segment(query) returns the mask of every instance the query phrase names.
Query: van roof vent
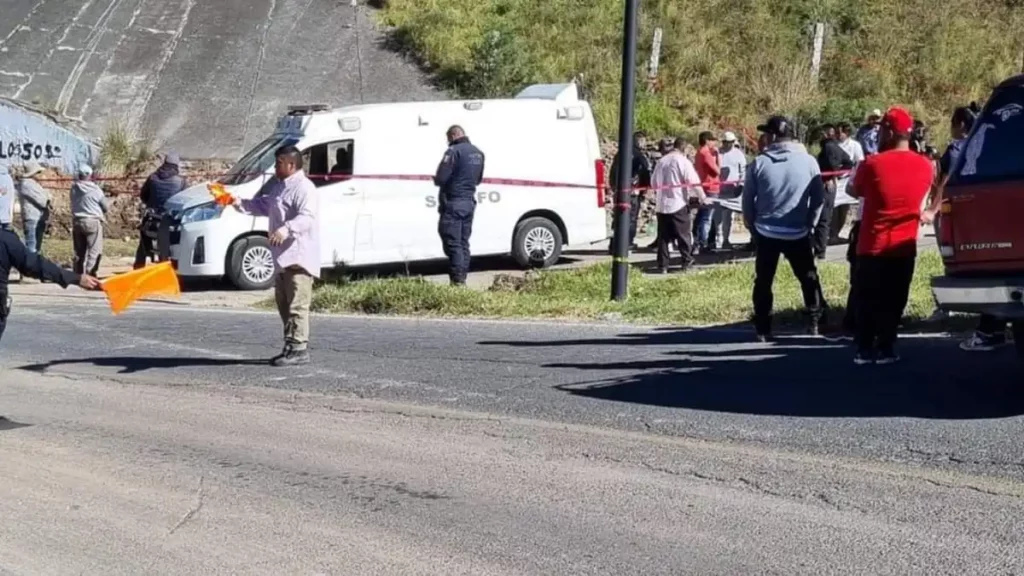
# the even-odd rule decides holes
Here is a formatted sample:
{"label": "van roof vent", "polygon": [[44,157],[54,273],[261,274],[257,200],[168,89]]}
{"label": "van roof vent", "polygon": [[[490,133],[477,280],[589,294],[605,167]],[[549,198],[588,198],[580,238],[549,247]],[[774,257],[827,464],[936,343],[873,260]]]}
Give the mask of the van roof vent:
{"label": "van roof vent", "polygon": [[579,93],[575,82],[566,84],[538,84],[529,86],[514,97],[517,99],[539,99],[570,103],[579,101]]}

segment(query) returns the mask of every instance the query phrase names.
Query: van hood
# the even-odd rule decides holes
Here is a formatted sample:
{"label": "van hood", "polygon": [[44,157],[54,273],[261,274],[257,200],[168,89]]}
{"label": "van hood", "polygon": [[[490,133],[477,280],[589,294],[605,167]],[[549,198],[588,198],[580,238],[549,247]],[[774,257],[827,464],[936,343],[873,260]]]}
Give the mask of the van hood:
{"label": "van hood", "polygon": [[190,187],[168,199],[165,204],[165,211],[172,214],[180,214],[186,210],[199,205],[208,203],[214,201],[207,187],[208,181]]}

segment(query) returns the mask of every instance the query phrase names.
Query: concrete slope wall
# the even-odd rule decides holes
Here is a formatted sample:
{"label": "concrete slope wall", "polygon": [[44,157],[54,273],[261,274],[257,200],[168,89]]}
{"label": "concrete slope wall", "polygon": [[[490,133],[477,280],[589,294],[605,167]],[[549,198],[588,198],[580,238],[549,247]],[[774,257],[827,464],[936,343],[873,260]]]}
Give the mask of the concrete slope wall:
{"label": "concrete slope wall", "polygon": [[0,95],[79,120],[96,139],[116,122],[161,147],[173,147],[187,157],[235,158],[264,137],[288,104],[316,102],[334,105],[441,98],[416,68],[382,47],[383,37],[374,25],[372,9],[350,0],[0,0]]}

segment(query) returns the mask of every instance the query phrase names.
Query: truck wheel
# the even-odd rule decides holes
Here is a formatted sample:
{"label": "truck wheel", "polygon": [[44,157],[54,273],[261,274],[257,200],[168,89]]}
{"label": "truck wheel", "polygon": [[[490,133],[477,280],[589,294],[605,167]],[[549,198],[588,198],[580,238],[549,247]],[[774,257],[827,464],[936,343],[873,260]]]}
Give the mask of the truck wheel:
{"label": "truck wheel", "polygon": [[545,268],[557,263],[561,256],[563,245],[563,236],[557,225],[547,218],[539,217],[533,217],[520,222],[515,229],[512,247],[512,256],[519,265],[525,268]]}
{"label": "truck wheel", "polygon": [[1014,341],[1014,345],[1017,352],[1021,359],[1024,360],[1024,321],[1017,321],[1012,324],[1012,333]]}
{"label": "truck wheel", "polygon": [[273,284],[276,270],[273,255],[271,251],[269,241],[260,235],[238,239],[230,248],[227,269],[228,278],[233,285],[241,290],[264,290],[270,288]]}

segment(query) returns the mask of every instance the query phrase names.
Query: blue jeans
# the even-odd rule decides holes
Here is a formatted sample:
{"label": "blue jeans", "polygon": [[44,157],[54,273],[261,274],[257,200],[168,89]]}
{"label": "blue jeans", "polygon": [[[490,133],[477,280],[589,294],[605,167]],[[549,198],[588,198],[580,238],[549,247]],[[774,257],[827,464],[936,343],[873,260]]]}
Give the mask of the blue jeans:
{"label": "blue jeans", "polygon": [[708,248],[708,241],[711,229],[714,206],[709,205],[698,208],[694,224],[695,230],[695,243],[699,248],[704,249]]}
{"label": "blue jeans", "polygon": [[42,243],[46,228],[49,214],[45,211],[42,216],[37,220],[23,219],[24,242],[29,253],[38,254],[41,250]]}

